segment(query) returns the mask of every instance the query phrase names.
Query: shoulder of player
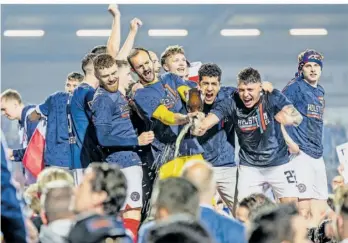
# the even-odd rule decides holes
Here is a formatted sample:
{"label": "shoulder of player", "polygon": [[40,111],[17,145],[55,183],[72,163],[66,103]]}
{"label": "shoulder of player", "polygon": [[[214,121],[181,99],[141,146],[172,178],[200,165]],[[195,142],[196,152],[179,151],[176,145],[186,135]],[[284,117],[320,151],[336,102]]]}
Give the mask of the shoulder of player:
{"label": "shoulder of player", "polygon": [[282,91],[283,93],[287,93],[297,91],[301,89],[301,82],[299,80],[295,79],[292,80],[286,85]]}
{"label": "shoulder of player", "polygon": [[59,91],[55,92],[48,97],[54,98],[63,97],[68,97],[69,95],[69,93],[62,91]]}
{"label": "shoulder of player", "polygon": [[143,88],[139,89],[135,92],[134,99],[136,102],[139,101],[144,102],[144,100],[146,101],[147,99],[154,98],[162,98],[160,94],[159,87],[162,87],[162,83],[158,82],[151,85],[147,86],[146,86]]}
{"label": "shoulder of player", "polygon": [[179,76],[173,73],[169,72],[166,72],[160,76],[160,78],[162,81],[166,81],[168,79],[173,79],[171,80],[177,79],[181,79]]}
{"label": "shoulder of player", "polygon": [[[188,82],[187,81],[183,79],[179,76],[175,74],[170,72],[166,72],[160,76],[160,81],[167,84],[171,85],[175,85],[176,81],[178,80],[183,83],[187,86],[191,88],[192,85],[188,84]],[[192,82],[191,80],[190,82]]]}
{"label": "shoulder of player", "polygon": [[323,96],[325,94],[325,90],[323,86],[319,84],[317,86],[319,90],[323,93]]}
{"label": "shoulder of player", "polygon": [[92,107],[97,107],[102,104],[111,104],[113,103],[112,99],[107,93],[102,90],[98,90],[100,89],[98,88],[95,93],[92,102]]}
{"label": "shoulder of player", "polygon": [[222,86],[220,89],[219,93],[225,94],[226,96],[230,96],[237,91],[237,88],[228,86]]}

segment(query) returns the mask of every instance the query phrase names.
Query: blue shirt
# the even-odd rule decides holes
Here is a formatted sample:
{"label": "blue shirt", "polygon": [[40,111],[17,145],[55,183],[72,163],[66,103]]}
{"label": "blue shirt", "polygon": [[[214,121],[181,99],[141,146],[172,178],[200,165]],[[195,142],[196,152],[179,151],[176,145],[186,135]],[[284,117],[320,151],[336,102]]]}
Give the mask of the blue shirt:
{"label": "blue shirt", "polygon": [[92,113],[90,109],[91,104],[95,92],[94,88],[86,83],[81,83],[74,91],[71,101],[70,107],[72,120],[72,127],[74,135],[76,139],[76,143],[72,144],[72,154],[73,152],[72,168],[86,168],[92,161],[101,161],[101,154],[97,147],[97,139],[95,129],[92,122]]}
{"label": "blue shirt", "polygon": [[[207,133],[200,137],[198,137],[198,141],[202,146],[204,150],[203,156],[205,160],[211,163],[214,167],[223,166],[235,166],[234,153],[234,130],[232,122],[228,120],[227,116],[216,125],[207,131]],[[230,98],[232,94],[237,90],[231,87],[221,87],[215,101],[212,105],[204,104],[204,113],[208,114],[216,102],[226,99]]]}
{"label": "blue shirt", "polygon": [[[219,214],[212,209],[206,207],[200,206],[200,220],[202,224],[207,231],[211,236],[217,243],[245,243],[247,242],[246,238],[246,234],[245,227],[240,223],[235,220],[229,218],[225,216]],[[138,235],[138,243],[146,243],[146,238],[149,231],[156,223],[156,221],[151,221],[141,226]]]}
{"label": "blue shirt", "polygon": [[39,109],[42,114],[47,117],[46,145],[44,156],[45,164],[50,166],[71,167],[71,150],[69,140],[68,120],[67,113],[67,104],[70,97],[69,93],[65,92],[56,92],[48,97],[43,104],[39,105]]}
{"label": "blue shirt", "polygon": [[325,93],[323,87],[318,84],[317,87],[313,87],[301,78],[298,78],[287,85],[283,91],[284,95],[293,103],[295,108],[300,112],[303,118],[302,123],[297,127],[291,126],[285,127],[289,135],[303,152],[316,159],[322,157],[323,153],[323,146],[322,142],[323,134],[323,116],[325,104],[324,97]]}
{"label": "blue shirt", "polygon": [[[137,90],[134,99],[139,109],[144,115],[145,119],[149,120],[154,124],[152,128],[155,135],[155,140],[152,144],[158,152],[159,155],[163,150],[166,144],[175,143],[176,139],[182,128],[182,126],[174,125],[168,126],[151,117],[155,111],[160,105],[164,105],[170,112],[179,113],[187,114],[186,108],[177,90],[181,86],[187,86],[184,80],[183,80],[178,76],[172,73],[164,73],[160,78],[158,82],[146,86],[142,89]],[[189,156],[203,153],[203,147],[198,143],[197,138],[193,137],[188,134],[181,143],[179,151],[179,156]],[[173,159],[173,154],[167,159],[169,160]],[[154,157],[158,157],[155,154]]]}
{"label": "blue shirt", "polygon": [[[21,114],[21,118],[19,122],[20,129],[24,129],[24,134],[22,135],[26,136],[27,140],[28,144],[37,126],[38,122],[39,121],[30,121],[29,117],[27,115],[28,110],[31,109],[35,108],[35,105],[28,105],[24,107]],[[23,149],[19,149],[13,150],[13,154],[15,161],[22,161],[23,158],[26,150],[26,148],[21,148]],[[27,126],[25,128],[25,122]]]}
{"label": "blue shirt", "polygon": [[5,152],[6,146],[3,134],[1,134],[1,191],[1,230],[3,234],[5,242],[27,243],[26,237],[27,237],[25,224],[24,223],[24,218],[22,212],[22,208],[21,203],[17,196],[18,195],[16,189],[12,183],[11,174],[8,168],[8,162],[6,158]]}
{"label": "blue shirt", "polygon": [[233,94],[232,98],[219,101],[214,109],[210,112],[214,114],[221,120],[225,117],[229,117],[232,119],[240,145],[240,149],[239,156],[241,165],[261,167],[265,167],[281,165],[289,162],[288,148],[281,132],[280,125],[274,118],[277,113],[286,105],[291,105],[291,102],[278,90],[274,89],[272,93],[263,93],[260,98],[260,100],[254,107],[249,109],[245,107],[237,92]]}
{"label": "blue shirt", "polygon": [[247,243],[245,227],[240,223],[235,220],[219,214],[212,209],[204,206],[200,206],[201,211],[200,218],[203,225],[205,226],[207,230],[216,241],[218,243]]}
{"label": "blue shirt", "polygon": [[98,141],[101,146],[105,147],[105,151],[107,154],[106,162],[117,163],[122,168],[124,168],[136,165],[141,165],[140,157],[137,153],[138,141],[138,137],[130,119],[130,108],[127,99],[118,91],[113,93],[109,92],[100,86],[96,91],[92,103],[92,118],[96,131]]}

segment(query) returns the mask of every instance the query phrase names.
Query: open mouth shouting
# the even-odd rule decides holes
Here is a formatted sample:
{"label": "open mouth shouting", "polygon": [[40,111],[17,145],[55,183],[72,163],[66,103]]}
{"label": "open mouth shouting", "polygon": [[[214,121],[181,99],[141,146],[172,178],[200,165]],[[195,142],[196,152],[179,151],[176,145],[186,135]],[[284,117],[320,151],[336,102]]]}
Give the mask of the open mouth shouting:
{"label": "open mouth shouting", "polygon": [[204,97],[206,102],[213,102],[214,100],[214,93],[205,93]]}
{"label": "open mouth shouting", "polygon": [[152,72],[151,70],[145,70],[143,73],[143,77],[148,81],[152,81],[153,77]]}
{"label": "open mouth shouting", "polygon": [[251,108],[253,104],[253,99],[250,97],[246,98],[244,98],[243,101],[244,104],[247,108]]}
{"label": "open mouth shouting", "polygon": [[184,74],[186,69],[185,67],[181,67],[177,68],[177,73]]}

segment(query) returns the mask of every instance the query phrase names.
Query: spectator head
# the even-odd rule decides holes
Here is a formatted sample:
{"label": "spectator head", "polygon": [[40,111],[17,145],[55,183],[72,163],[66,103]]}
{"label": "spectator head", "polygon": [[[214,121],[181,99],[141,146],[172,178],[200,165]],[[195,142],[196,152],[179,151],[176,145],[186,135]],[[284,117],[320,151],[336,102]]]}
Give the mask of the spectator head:
{"label": "spectator head", "polygon": [[275,208],[271,209],[266,209],[260,212],[255,218],[252,223],[250,232],[249,243],[277,243],[282,242],[297,243],[301,243],[308,242],[306,238],[307,234],[307,227],[305,219],[299,215],[296,206],[293,204],[282,204]]}
{"label": "spectator head", "polygon": [[201,224],[196,221],[190,220],[184,219],[186,220],[179,220],[169,220],[160,223],[156,225],[151,229],[147,235],[147,241],[145,242],[152,243],[178,243],[176,242],[185,243],[211,243],[213,242],[205,228]]}
{"label": "spectator head", "polygon": [[74,186],[74,180],[71,174],[66,170],[59,168],[51,167],[47,167],[49,168],[45,168],[38,176],[37,180],[38,188],[38,192],[40,196],[48,183],[59,180],[60,182],[61,180],[65,181],[72,186]]}
{"label": "spectator head", "polygon": [[62,180],[57,180],[51,182],[47,184],[43,191],[41,198],[41,205],[42,209],[41,214],[42,220],[44,224],[48,224],[54,221],[61,219],[72,219],[75,215],[70,209],[71,204],[73,195],[73,186],[69,182]]}
{"label": "spectator head", "polygon": [[79,213],[84,212],[90,212],[108,215],[114,215],[118,214],[125,201],[127,193],[127,182],[125,176],[116,164],[100,163],[92,163],[86,170],[82,182],[75,191],[75,195],[74,210]]}
{"label": "spectator head", "polygon": [[170,216],[180,214],[185,214],[190,215],[195,218],[199,218],[199,191],[192,183],[185,179],[180,177],[178,178],[170,178],[158,181],[153,193],[154,203],[154,207],[156,214],[156,219],[164,219]]}
{"label": "spectator head", "polygon": [[214,172],[211,164],[207,163],[207,162],[203,160],[201,161],[191,161],[186,163],[182,171],[182,177],[186,179],[196,186],[199,191],[200,197],[200,202],[203,203],[211,204],[213,198],[215,194],[216,188],[216,182],[214,176]]}
{"label": "spectator head", "polygon": [[254,193],[240,201],[236,211],[236,219],[243,223],[249,223],[250,221],[251,212],[255,209],[260,207],[261,206],[265,205],[266,206],[275,204],[272,201],[263,194],[259,193]]}

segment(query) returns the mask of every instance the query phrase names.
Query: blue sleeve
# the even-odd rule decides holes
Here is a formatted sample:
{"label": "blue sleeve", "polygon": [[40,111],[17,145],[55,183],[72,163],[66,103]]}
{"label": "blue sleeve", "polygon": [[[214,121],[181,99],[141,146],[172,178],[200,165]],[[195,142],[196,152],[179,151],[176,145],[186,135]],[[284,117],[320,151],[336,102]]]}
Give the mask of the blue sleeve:
{"label": "blue sleeve", "polygon": [[112,100],[106,96],[97,96],[94,100],[92,106],[92,118],[96,131],[98,141],[102,146],[107,147],[119,147],[138,146],[138,141],[137,136],[127,137],[123,136],[120,134],[111,134],[112,130],[112,119],[113,109],[114,105]]}
{"label": "blue sleeve", "polygon": [[5,152],[3,143],[1,143],[1,223],[2,225],[1,230],[4,236],[5,242],[10,242],[23,243],[27,242],[26,239],[26,230],[20,201],[17,197],[17,192],[14,186],[11,181],[11,174],[7,166],[7,161],[5,156]]}
{"label": "blue sleeve", "polygon": [[86,113],[89,119],[91,119],[91,111],[92,107],[91,106],[93,99],[95,91],[96,90],[89,89],[87,92],[87,93],[85,97],[84,104],[84,108],[86,109]]}
{"label": "blue sleeve", "polygon": [[160,93],[153,89],[147,88],[143,88],[145,89],[138,89],[134,97],[134,100],[137,106],[148,119],[151,119],[153,114],[157,108],[161,105],[161,98]]}
{"label": "blue sleeve", "polygon": [[[189,82],[182,79],[182,78],[177,75],[173,73],[168,72],[161,75],[161,81],[162,79],[164,83],[168,83],[168,84],[172,83],[173,84],[174,82],[174,87],[178,88],[178,87],[182,86],[186,86],[191,87],[188,83]],[[171,84],[170,86],[172,87]]]}
{"label": "blue sleeve", "polygon": [[173,81],[174,79],[174,82],[177,88],[181,86],[187,86],[191,88],[192,88],[188,83],[188,82],[182,79],[182,78],[175,74],[171,73],[171,77]]}
{"label": "blue sleeve", "polygon": [[283,109],[283,107],[287,106],[288,105],[292,105],[292,104],[287,97],[278,90],[276,89],[275,88],[269,96],[268,95],[268,100],[271,106],[274,111],[274,114],[276,114]]}
{"label": "blue sleeve", "polygon": [[42,115],[47,116],[48,116],[49,110],[49,108],[51,100],[52,95],[48,97],[42,104],[38,105],[40,111]]}
{"label": "blue sleeve", "polygon": [[184,81],[187,83],[185,84],[191,88],[196,88],[198,84],[196,82],[189,80]]}
{"label": "blue sleeve", "polygon": [[215,115],[221,120],[226,117],[232,117],[232,113],[234,104],[234,100],[232,98],[228,98],[226,99],[220,100],[214,104],[214,106],[210,112],[211,113]]}
{"label": "blue sleeve", "polygon": [[283,93],[287,98],[290,101],[295,105],[296,105],[298,99],[298,95],[301,93],[300,87],[295,83],[293,83],[288,85],[284,88]]}
{"label": "blue sleeve", "polygon": [[[87,92],[86,96],[85,97],[85,101],[87,105],[91,103],[93,99],[95,91],[91,89],[90,88]],[[89,105],[88,107],[90,107]]]}

